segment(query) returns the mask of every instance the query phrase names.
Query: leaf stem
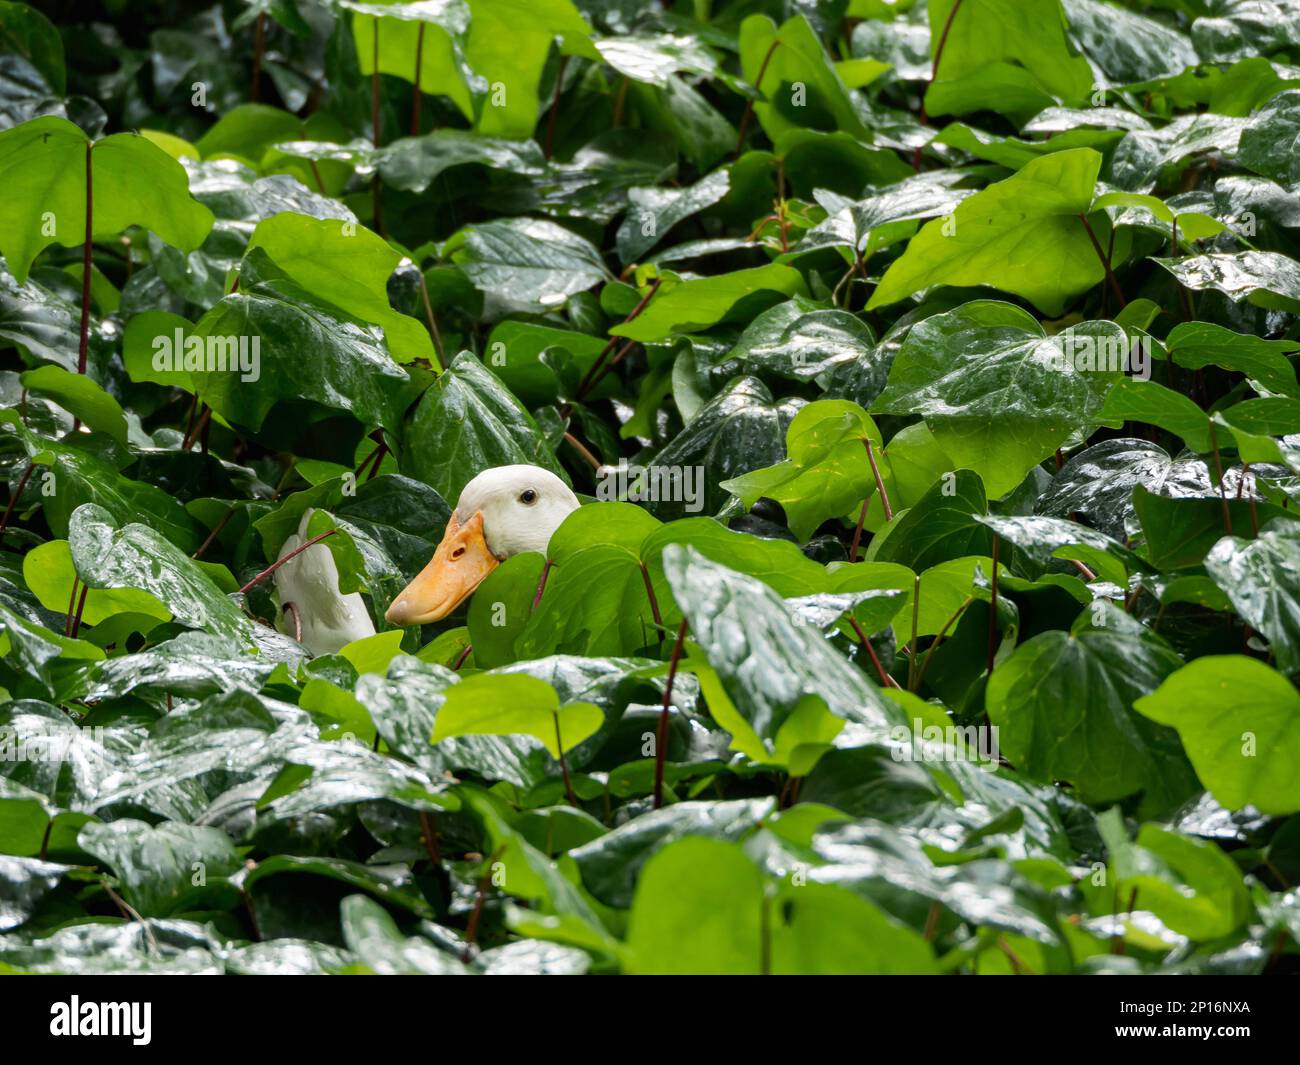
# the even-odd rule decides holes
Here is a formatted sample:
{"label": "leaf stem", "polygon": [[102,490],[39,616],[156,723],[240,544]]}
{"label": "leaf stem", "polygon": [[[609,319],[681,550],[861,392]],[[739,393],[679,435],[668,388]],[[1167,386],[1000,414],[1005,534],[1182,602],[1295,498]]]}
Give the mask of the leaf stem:
{"label": "leaf stem", "polygon": [[562,738],[559,716],[557,711],[554,715],[554,720],[558,758],[561,768],[567,800],[570,806],[577,808],[578,804],[573,790]]}
{"label": "leaf stem", "polygon": [[199,547],[190,558],[199,560],[224,529],[233,517],[237,506],[231,505],[220,520],[213,528]]}
{"label": "leaf stem", "polygon": [[992,543],[992,568],[990,609],[988,627],[987,658],[987,672],[990,676],[993,671],[997,644],[997,613],[1000,536],[994,532]]}
{"label": "leaf stem", "polygon": [[893,513],[889,498],[875,458],[871,442],[868,438],[863,438],[863,441],[876,486],[880,496],[886,521],[892,521]]}
{"label": "leaf stem", "polygon": [[264,11],[258,14],[255,24],[254,45],[250,91],[250,101],[257,104],[260,99],[260,86],[262,65],[265,43],[265,27],[266,13]]}
{"label": "leaf stem", "polygon": [[882,684],[887,687],[892,687],[901,690],[902,686],[884,668],[873,646],[856,619],[850,616],[848,621],[863,648],[871,659],[881,679]]}
{"label": "leaf stem", "polygon": [[247,583],[239,589],[240,594],[246,593],[271,575],[284,564],[311,547],[336,533],[338,529],[331,529],[309,540],[282,557],[260,572]]}
{"label": "leaf stem", "polygon": [[35,463],[30,463],[20,479],[12,495],[0,520],[0,539],[2,539],[18,502],[34,470]]}
{"label": "leaf stem", "polygon": [[916,690],[920,689],[933,654],[947,634],[949,629],[961,616],[974,600],[973,596],[968,596],[953,614],[945,622],[932,644],[928,647],[926,657],[922,663],[916,678]]}
{"label": "leaf stem", "polygon": [[[735,152],[737,158],[742,154],[750,122],[752,118],[754,101],[751,97],[746,100],[745,108],[741,119]],[[761,92],[761,85],[771,59],[781,40],[779,36],[775,36],[766,53],[759,69],[754,88],[756,92]]]}
{"label": "leaf stem", "polygon": [[928,117],[925,104],[925,95],[937,79],[939,67],[956,15],[962,4],[962,0],[955,0],[946,20],[933,56],[931,72],[925,89],[922,94],[920,111],[918,117],[919,122],[923,125],[928,125]]}
{"label": "leaf stem", "polygon": [[[376,16],[373,27],[371,98],[372,143],[376,150],[381,147],[381,133],[380,94],[381,83],[379,65],[379,51],[380,19]],[[380,236],[384,236],[379,172],[377,168],[372,180],[372,219],[375,230]]]}
{"label": "leaf stem", "polygon": [[573,447],[586,462],[592,467],[593,471],[599,471],[602,465],[600,461],[572,432],[566,431],[564,434],[563,439]]}
{"label": "leaf stem", "polygon": [[849,558],[850,564],[857,563],[860,544],[869,505],[869,497],[863,499],[850,547]]}
{"label": "leaf stem", "polygon": [[554,564],[550,558],[545,560],[544,565],[530,610],[535,611],[541,600],[546,586],[549,573]]}
{"label": "leaf stem", "polygon": [[79,330],[78,373],[84,375],[87,370],[92,270],[93,236],[93,177],[92,158],[93,142],[88,141],[85,154],[86,203],[80,324]]}
{"label": "leaf stem", "polygon": [[441,860],[436,827],[433,816],[427,811],[420,811],[419,816],[422,838],[427,852],[433,865],[437,867],[441,865]]}
{"label": "leaf stem", "polygon": [[433,340],[440,369],[445,371],[447,367],[445,353],[441,336],[431,304],[424,271],[417,266],[420,276],[422,301],[424,308],[428,327]]}
{"label": "leaf stem", "polygon": [[552,157],[554,136],[558,117],[558,110],[564,79],[569,58],[567,55],[561,55],[557,71],[554,92],[548,117],[544,148],[544,158],[549,161]]}
{"label": "leaf stem", "polygon": [[425,31],[425,23],[420,21],[418,28],[415,57],[413,83],[411,130],[411,136],[419,136],[420,128],[422,97],[421,85],[422,59]]}
{"label": "leaf stem", "polygon": [[688,621],[684,617],[679,626],[675,642],[671,654],[660,719],[658,725],[656,740],[653,807],[658,810],[662,805],[664,769],[668,739],[668,727],[672,693],[681,653],[688,626]]}
{"label": "leaf stem", "polygon": [[452,667],[454,672],[458,672],[467,660],[473,649],[472,644],[467,643],[456,660]]}
{"label": "leaf stem", "polygon": [[909,656],[908,669],[909,678],[908,691],[915,690],[915,674],[916,664],[915,660],[918,638],[919,607],[921,588],[921,579],[918,573],[914,578],[913,600],[910,639],[908,645],[908,652]]}
{"label": "leaf stem", "polygon": [[1221,456],[1217,440],[1217,436],[1214,422],[1210,420],[1209,425],[1209,430],[1211,446],[1214,459],[1225,531],[1229,536],[1234,535],[1229,505],[1226,493]]}
{"label": "leaf stem", "polygon": [[641,571],[653,619],[658,631],[660,642],[663,638],[663,620],[647,567],[643,561],[638,562]]}
{"label": "leaf stem", "polygon": [[1110,262],[1101,246],[1089,221],[1086,213],[1082,212],[1077,215],[1082,223],[1097,256],[1103,268],[1106,280],[1118,303],[1118,309],[1122,309],[1127,305],[1127,301],[1114,273]]}
{"label": "leaf stem", "polygon": [[[598,355],[596,359],[580,380],[575,393],[575,401],[581,402],[589,390],[597,384],[603,375],[604,361],[622,338],[617,336],[612,336]],[[636,319],[644,310],[658,290],[662,279],[655,278],[650,284],[646,293],[625,319],[623,325]],[[633,342],[629,340],[624,350]]]}

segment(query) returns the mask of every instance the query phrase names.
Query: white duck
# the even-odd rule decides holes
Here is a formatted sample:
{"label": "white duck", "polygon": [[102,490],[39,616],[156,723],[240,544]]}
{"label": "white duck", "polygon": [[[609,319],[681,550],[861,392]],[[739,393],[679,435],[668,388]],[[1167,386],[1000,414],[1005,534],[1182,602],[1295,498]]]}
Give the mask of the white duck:
{"label": "white duck", "polygon": [[[281,565],[272,575],[279,594],[282,612],[279,630],[295,636],[297,627],[290,616],[295,610],[301,629],[301,643],[315,655],[335,653],[352,641],[375,634],[375,628],[360,593],[340,594],[339,575],[331,550],[323,543],[315,545]],[[309,508],[303,515],[297,533],[287,538],[278,557],[283,558],[307,540],[307,528],[314,511]]]}
{"label": "white duck", "polygon": [[545,552],[554,532],[579,503],[571,489],[552,473],[534,465],[518,464],[487,469],[472,479],[464,488],[431,561],[396,598],[386,613],[388,622],[401,626],[425,624],[444,618],[466,600],[489,573],[506,558],[527,551]]}

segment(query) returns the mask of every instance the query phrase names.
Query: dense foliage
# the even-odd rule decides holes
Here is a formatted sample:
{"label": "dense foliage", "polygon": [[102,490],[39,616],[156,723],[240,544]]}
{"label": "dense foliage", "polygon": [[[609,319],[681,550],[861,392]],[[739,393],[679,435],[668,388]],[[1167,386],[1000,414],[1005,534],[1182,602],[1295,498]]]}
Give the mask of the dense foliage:
{"label": "dense foliage", "polygon": [[[1293,970],[1300,919],[1300,738],[1300,383],[1300,1],[1287,0],[636,0],[232,0],[0,3],[0,462],[7,488],[0,566],[0,972],[1259,972]],[[558,472],[584,498],[546,550],[510,556],[447,621],[401,630],[384,613],[433,553],[464,486],[481,470],[520,462]],[[313,657],[266,571],[298,532],[330,552],[342,594],[360,593],[377,633]]]}

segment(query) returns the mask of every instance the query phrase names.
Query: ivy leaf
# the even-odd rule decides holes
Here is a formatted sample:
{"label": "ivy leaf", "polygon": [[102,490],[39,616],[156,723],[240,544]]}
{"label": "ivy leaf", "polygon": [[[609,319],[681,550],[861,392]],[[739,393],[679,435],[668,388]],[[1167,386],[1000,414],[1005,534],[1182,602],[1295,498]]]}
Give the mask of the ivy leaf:
{"label": "ivy leaf", "polygon": [[[1046,314],[1058,315],[1070,300],[1101,282],[1104,272],[1080,216],[1089,212],[1102,159],[1093,149],[1082,148],[1054,153],[1028,162],[1020,172],[965,199],[955,207],[950,218],[928,222],[910,242],[904,254],[889,267],[868,304],[868,309],[887,306],[934,284],[965,286],[989,285],[1027,298]],[[1045,262],[1053,264],[1050,270],[1042,269]]]}
{"label": "ivy leaf", "polygon": [[424,324],[391,309],[386,286],[403,257],[378,236],[355,222],[313,218],[285,211],[259,222],[250,239],[248,249],[261,248],[293,280],[314,295],[358,319],[382,327],[389,351],[401,363],[417,358],[433,359],[433,345]]}
{"label": "ivy leaf", "polygon": [[896,354],[886,389],[872,407],[887,414],[922,414],[939,447],[959,466],[976,470],[995,498],[1018,486],[1029,470],[1096,417],[1110,388],[1122,375],[1110,356],[1128,351],[1126,334],[1114,323],[1085,323],[1048,337],[1032,316],[1009,304],[976,300],[946,314],[936,315],[914,326]]}
{"label": "ivy leaf", "polygon": [[710,561],[688,545],[671,545],[664,550],[664,570],[676,600],[689,621],[693,640],[702,648],[718,679],[718,690],[736,709],[727,715],[729,732],[744,726],[768,752],[779,746],[781,729],[802,714],[812,714],[805,697],[814,695],[831,715],[858,724],[881,737],[903,720],[899,707],[885,699],[863,673],[836,653],[814,628],[796,623],[777,594],[762,583]]}
{"label": "ivy leaf", "polygon": [[[940,59],[934,82],[926,93],[926,110],[931,115],[984,109],[1019,111],[1017,103],[1035,92],[1047,102],[1080,103],[1093,91],[1093,72],[1086,59],[1074,52],[1067,39],[1065,18],[1059,0],[939,0],[928,6],[932,56]],[[938,57],[939,41],[944,40],[942,55]]]}
{"label": "ivy leaf", "polygon": [[572,296],[608,279],[608,273],[596,248],[588,241],[552,222],[527,219],[515,219],[472,226],[449,244],[449,250],[454,250],[453,258],[478,289],[509,307],[536,311],[556,309]]}
{"label": "ivy leaf", "polygon": [[754,104],[754,111],[767,134],[773,139],[785,132],[810,126],[820,129],[838,129],[863,137],[865,129],[839,73],[831,63],[814,31],[803,14],[796,14],[778,27],[767,15],[750,15],[741,23],[739,41],[742,70],[746,79],[764,98]]}
{"label": "ivy leaf", "polygon": [[1134,706],[1141,714],[1177,730],[1190,759],[1203,783],[1226,808],[1236,811],[1250,804],[1267,814],[1288,814],[1300,809],[1300,695],[1285,677],[1258,660],[1239,655],[1199,657],[1167,678],[1156,691],[1138,700]]}
{"label": "ivy leaf", "polygon": [[826,519],[847,514],[852,507],[875,489],[864,443],[869,440],[879,455],[884,442],[872,419],[858,405],[842,400],[820,400],[803,407],[790,423],[786,436],[787,459],[777,465],[722,482],[721,487],[737,496],[748,509],[761,497],[770,497],[783,505],[791,530],[803,541]]}
{"label": "ivy leaf", "polygon": [[[300,398],[353,413],[362,423],[381,426],[400,437],[402,413],[418,391],[420,383],[395,362],[378,328],[362,322],[319,300],[277,270],[263,251],[255,248],[245,260],[240,290],[225,297],[195,324],[192,336],[203,342],[205,352],[225,356],[225,366],[192,374],[202,399],[229,421],[258,430],[279,401]],[[304,373],[302,351],[313,351],[313,359]],[[257,374],[256,386],[250,387],[253,373]]]}
{"label": "ivy leaf", "polygon": [[774,263],[766,266],[698,279],[668,279],[663,283],[641,315],[611,329],[610,334],[646,343],[666,340],[675,334],[699,332],[726,320],[737,305],[743,303],[752,309],[755,300],[766,299],[771,304],[784,297],[807,294],[801,274],[790,267]]}
{"label": "ivy leaf", "polygon": [[555,690],[543,681],[528,676],[484,674],[466,679],[448,690],[447,697],[437,714],[431,742],[462,735],[529,735],[541,742],[556,759],[594,734],[604,723],[604,717],[599,708],[589,703],[573,702],[561,706]]}
{"label": "ivy leaf", "polygon": [[86,375],[75,374],[60,366],[48,365],[22,374],[20,379],[25,389],[34,394],[49,397],[92,429],[106,434],[124,447],[127,443],[127,424],[125,415],[117,400]]}
{"label": "ivy leaf", "polygon": [[1241,164],[1283,185],[1300,183],[1300,91],[1292,90],[1274,96],[1251,116],[1242,131],[1238,158]]}
{"label": "ivy leaf", "polygon": [[1300,672],[1300,529],[1291,519],[1279,518],[1266,524],[1254,541],[1225,535],[1205,558],[1205,569],[1231,601],[1243,620],[1267,639],[1281,669],[1288,673]]}
{"label": "ivy leaf", "polygon": [[1094,612],[1085,611],[1068,632],[1053,629],[1024,642],[991,673],[985,698],[991,722],[999,728],[1002,752],[1021,770],[1039,779],[1071,781],[1089,803],[1113,802],[1143,789],[1173,789],[1178,778],[1175,762],[1163,756],[1155,732],[1131,712],[1136,699],[1151,693],[1182,664],[1178,656],[1158,635],[1109,605]]}
{"label": "ivy leaf", "polygon": [[0,210],[0,250],[17,282],[23,285],[35,257],[53,242],[70,248],[85,243],[88,158],[93,186],[93,240],[114,237],[132,225],[146,226],[170,244],[184,250],[197,249],[213,225],[213,214],[190,197],[184,168],[164,152],[139,134],[119,133],[93,143],[80,128],[65,119],[47,115],[0,133],[0,175],[7,192]]}
{"label": "ivy leaf", "polygon": [[[156,827],[135,819],[123,818],[107,824],[91,823],[82,828],[78,838],[81,847],[110,867],[121,880],[124,898],[143,916],[162,917],[200,905],[205,898],[220,897],[222,886],[229,895],[235,890],[221,880],[240,867],[239,857],[226,833],[216,828],[166,822]],[[194,887],[196,863],[205,872],[201,887]]]}
{"label": "ivy leaf", "polygon": [[1210,322],[1185,322],[1174,327],[1164,343],[1169,358],[1179,365],[1192,369],[1213,365],[1245,374],[1271,390],[1289,396],[1300,398],[1300,387],[1297,383],[1295,370],[1287,357],[1288,353],[1300,350],[1300,341],[1286,340],[1267,340],[1247,334],[1241,334]]}
{"label": "ivy leaf", "polygon": [[225,595],[199,565],[148,526],[133,523],[120,526],[109,512],[93,504],[84,504],[72,514],[68,538],[78,575],[89,588],[134,588],[149,592],[170,610],[176,620],[192,628],[207,630],[245,644],[250,643],[249,624],[237,606]]}
{"label": "ivy leaf", "polygon": [[1264,309],[1300,312],[1300,265],[1293,259],[1278,252],[1264,251],[1246,251],[1233,254],[1213,253],[1181,259],[1152,259],[1177,279],[1180,284],[1192,290],[1217,290],[1236,303],[1244,300]]}
{"label": "ivy leaf", "polygon": [[531,416],[478,359],[468,352],[461,352],[425,393],[411,418],[408,445],[402,456],[403,471],[433,488],[444,500],[458,500],[462,488],[478,473],[490,467],[520,463],[535,464],[560,474],[552,451]]}
{"label": "ivy leaf", "polygon": [[[530,137],[536,124],[539,105],[538,86],[551,46],[558,37],[560,53],[600,61],[600,55],[591,40],[592,30],[570,0],[468,0],[471,14],[465,57],[473,71],[489,83],[488,99],[478,112],[476,129],[483,134],[517,139]],[[500,86],[497,102],[490,97],[495,86]]]}
{"label": "ivy leaf", "polygon": [[616,236],[618,254],[624,263],[635,261],[656,245],[673,226],[722,200],[730,190],[729,170],[719,169],[691,185],[680,189],[632,188],[628,192],[629,208]]}

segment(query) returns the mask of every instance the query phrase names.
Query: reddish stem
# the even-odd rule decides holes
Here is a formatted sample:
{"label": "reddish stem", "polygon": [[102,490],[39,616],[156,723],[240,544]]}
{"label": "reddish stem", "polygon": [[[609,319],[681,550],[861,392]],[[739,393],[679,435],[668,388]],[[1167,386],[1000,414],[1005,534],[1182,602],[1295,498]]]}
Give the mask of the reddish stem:
{"label": "reddish stem", "polygon": [[[604,361],[622,337],[615,336],[610,338],[591,366],[581,379],[575,393],[575,399],[580,402],[587,393],[603,376]],[[650,284],[647,292],[624,320],[624,324],[635,320],[644,310],[660,287],[661,279],[655,278]],[[624,350],[633,342],[629,341]]]}
{"label": "reddish stem", "polygon": [[335,534],[338,529],[331,529],[309,540],[276,561],[252,578],[249,582],[239,589],[240,594],[244,594],[270,576],[284,564],[314,545]]}
{"label": "reddish stem", "polygon": [[881,498],[884,514],[886,521],[892,521],[893,511],[879,470],[876,461],[870,439],[862,438],[865,447],[875,483]]}
{"label": "reddish stem", "polygon": [[552,560],[546,559],[544,565],[530,610],[535,611],[542,598],[549,574],[553,564]]}
{"label": "reddish stem", "polygon": [[34,463],[30,463],[20,479],[7,505],[3,515],[0,519],[0,539],[3,536],[21,495],[25,488],[34,470]]}
{"label": "reddish stem", "polygon": [[80,322],[78,364],[78,373],[84,375],[87,371],[88,348],[91,290],[93,239],[93,183],[92,156],[93,142],[87,142],[85,157],[86,206]]}
{"label": "reddish stem", "polygon": [[560,59],[556,77],[555,88],[548,118],[544,147],[544,156],[548,161],[552,158],[554,137],[558,116],[558,107],[569,56],[563,54]]}
{"label": "reddish stem", "polygon": [[[752,117],[754,102],[750,97],[746,102],[745,109],[742,115],[735,152],[736,157],[740,156],[743,150],[748,129]],[[779,36],[774,38],[768,49],[760,66],[754,87],[756,92],[761,92],[761,85],[773,54],[781,42]]]}
{"label": "reddish stem", "polygon": [[422,21],[418,27],[413,84],[411,135],[418,136],[420,132],[421,107],[422,103],[421,79],[422,56],[425,31],[425,25]]}
{"label": "reddish stem", "polygon": [[662,798],[664,771],[668,734],[669,713],[674,682],[683,645],[688,626],[688,621],[684,617],[679,626],[671,656],[656,739],[656,756],[654,780],[653,806],[656,810],[662,806]]}
{"label": "reddish stem", "polygon": [[260,82],[265,39],[265,24],[266,14],[263,12],[258,15],[255,25],[254,48],[250,94],[250,99],[254,104],[260,101]]}
{"label": "reddish stem", "polygon": [[883,685],[900,689],[902,686],[890,674],[886,672],[872,644],[856,620],[850,616],[848,620],[851,627],[858,638],[861,645],[871,659],[881,679]]}

